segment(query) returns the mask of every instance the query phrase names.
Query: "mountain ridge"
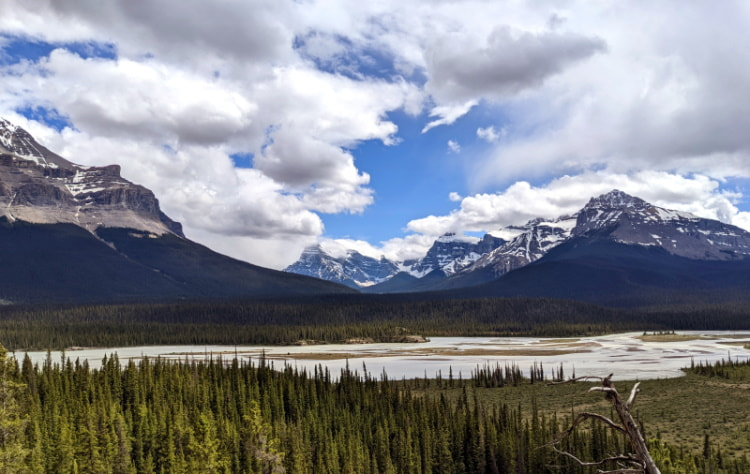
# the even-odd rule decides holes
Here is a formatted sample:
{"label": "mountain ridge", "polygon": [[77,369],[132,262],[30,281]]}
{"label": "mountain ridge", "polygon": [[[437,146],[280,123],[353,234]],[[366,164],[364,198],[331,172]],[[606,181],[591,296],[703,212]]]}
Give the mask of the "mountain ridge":
{"label": "mountain ridge", "polygon": [[[732,225],[709,219],[701,218],[690,213],[665,209],[615,189],[599,196],[592,197],[578,212],[553,219],[535,218],[522,225],[509,226],[503,230],[502,235],[514,235],[510,240],[504,241],[479,255],[471,255],[468,264],[449,266],[470,255],[466,246],[457,246],[452,249],[456,253],[448,266],[432,268],[428,271],[408,273],[412,278],[401,277],[389,282],[396,274],[361,291],[376,293],[437,291],[482,285],[542,259],[558,246],[575,239],[584,239],[592,236],[608,239],[615,243],[663,249],[667,254],[694,260],[707,260],[728,261],[749,259],[750,255],[750,233]],[[442,238],[436,241],[424,257],[415,262],[431,261],[430,254],[447,240]],[[433,273],[428,281],[422,279],[438,268],[442,271],[442,278]]]}

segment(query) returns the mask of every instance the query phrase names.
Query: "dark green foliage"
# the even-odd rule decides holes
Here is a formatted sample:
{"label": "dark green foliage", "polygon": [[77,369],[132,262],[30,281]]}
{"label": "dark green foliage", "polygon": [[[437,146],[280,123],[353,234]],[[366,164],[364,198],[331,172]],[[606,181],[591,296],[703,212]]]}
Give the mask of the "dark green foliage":
{"label": "dark green foliage", "polygon": [[391,297],[358,296],[287,302],[269,301],[80,306],[55,307],[49,306],[0,306],[0,337],[9,350],[60,348],[83,346],[107,347],[152,344],[289,344],[301,341],[339,342],[350,338],[369,337],[376,341],[391,341],[406,334],[419,334],[427,336],[538,336],[559,337],[629,331],[656,330],[750,329],[750,307],[740,304],[640,310],[619,310],[562,300],[515,298],[459,300],[395,300]]}
{"label": "dark green foliage", "polygon": [[716,377],[736,382],[745,382],[750,381],[750,359],[741,359],[737,358],[733,360],[730,356],[726,359],[722,359],[713,363],[707,363],[702,361],[697,364],[691,362],[691,367],[685,371],[708,377]]}
{"label": "dark green foliage", "polygon": [[[500,473],[589,472],[545,446],[569,425],[571,419],[539,411],[533,399],[529,411],[511,407],[501,399],[505,388],[495,388],[500,397],[496,402],[478,397],[475,381],[390,381],[384,374],[379,380],[345,369],[335,380],[322,366],[309,373],[288,367],[278,372],[261,361],[258,366],[236,360],[182,363],[148,359],[123,366],[116,356],[104,360],[101,369],[92,370],[86,365],[66,359],[32,367],[27,358],[19,367],[3,362],[2,380],[13,389],[2,393],[5,403],[15,406],[14,413],[0,412],[0,427],[13,426],[15,445],[0,445],[0,461],[13,457],[13,468],[4,472],[47,472],[132,473],[136,472],[361,473]],[[650,446],[664,472],[749,472],[750,466],[745,459],[726,460],[710,442],[704,455],[692,455],[690,451],[653,439]],[[582,459],[597,459],[627,449],[621,436],[594,423],[587,429],[579,429],[559,446]],[[530,381],[517,379],[517,370],[510,369],[506,375],[521,385]]]}

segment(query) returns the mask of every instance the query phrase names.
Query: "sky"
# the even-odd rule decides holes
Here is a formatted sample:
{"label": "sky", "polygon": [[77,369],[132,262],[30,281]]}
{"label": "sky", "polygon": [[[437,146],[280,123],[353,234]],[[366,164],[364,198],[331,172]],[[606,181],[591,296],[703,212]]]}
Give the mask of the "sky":
{"label": "sky", "polygon": [[0,115],[31,132],[46,147],[74,162],[85,165],[121,164],[123,177],[153,190],[166,214],[183,224],[186,236],[225,254],[278,270],[294,262],[305,247],[319,243],[334,254],[353,249],[398,260],[422,256],[436,238],[449,231],[474,237],[537,217],[552,218],[579,210],[592,197],[616,188],[658,205],[750,228],[750,3],[743,0],[715,2],[654,1],[496,0],[369,1],[327,0],[3,0],[0,4]]}

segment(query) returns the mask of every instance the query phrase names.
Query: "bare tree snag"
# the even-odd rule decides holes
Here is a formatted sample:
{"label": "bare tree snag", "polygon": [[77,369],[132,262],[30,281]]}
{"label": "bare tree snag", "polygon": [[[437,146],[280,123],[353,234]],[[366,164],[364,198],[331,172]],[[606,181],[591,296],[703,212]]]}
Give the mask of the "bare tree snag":
{"label": "bare tree snag", "polygon": [[[611,401],[620,421],[619,425],[612,420],[599,414],[583,412],[578,415],[573,422],[570,428],[557,436],[556,440],[550,443],[555,451],[572,459],[582,466],[599,466],[607,462],[615,462],[631,464],[631,468],[624,468],[608,471],[597,471],[601,473],[633,473],[662,474],[651,456],[644,438],[630,411],[639,390],[640,382],[634,385],[627,400],[623,401],[613,384],[611,380],[613,373],[606,377],[584,377],[570,380],[569,382],[586,379],[597,379],[601,380],[602,385],[598,387],[593,387],[588,391],[595,392],[605,392],[607,400]],[[558,444],[572,433],[576,426],[588,419],[597,420],[611,429],[625,434],[629,440],[634,453],[627,455],[619,455],[593,462],[584,462],[569,453],[558,450],[554,445]]]}

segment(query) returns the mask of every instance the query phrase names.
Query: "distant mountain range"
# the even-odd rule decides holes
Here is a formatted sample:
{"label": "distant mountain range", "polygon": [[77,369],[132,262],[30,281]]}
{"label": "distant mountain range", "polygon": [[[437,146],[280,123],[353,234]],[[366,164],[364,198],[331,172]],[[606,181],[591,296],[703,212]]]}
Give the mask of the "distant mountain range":
{"label": "distant mountain range", "polygon": [[302,296],[353,292],[346,287],[322,280],[262,268],[221,255],[184,237],[181,225],[163,214],[152,191],[121,178],[119,166],[93,167],[79,166],[55,154],[38,143],[29,133],[5,120],[0,118],[0,303],[75,302],[92,302]]}
{"label": "distant mountain range", "polygon": [[[300,266],[302,259],[286,270],[322,277],[329,269],[338,265],[337,281],[370,293],[429,292],[443,291],[452,296],[540,296],[577,299],[625,306],[643,304],[674,304],[694,298],[717,300],[742,293],[750,282],[750,233],[729,224],[655,206],[618,190],[593,198],[577,213],[552,219],[534,219],[523,225],[502,229],[499,235],[512,236],[507,241],[489,234],[476,243],[450,234],[439,238],[423,258],[410,262],[391,262],[384,258],[375,261],[381,271],[375,275],[356,265],[358,259],[348,258],[347,265],[316,248],[307,250],[307,266]],[[346,278],[352,269],[366,276],[353,279]]]}

